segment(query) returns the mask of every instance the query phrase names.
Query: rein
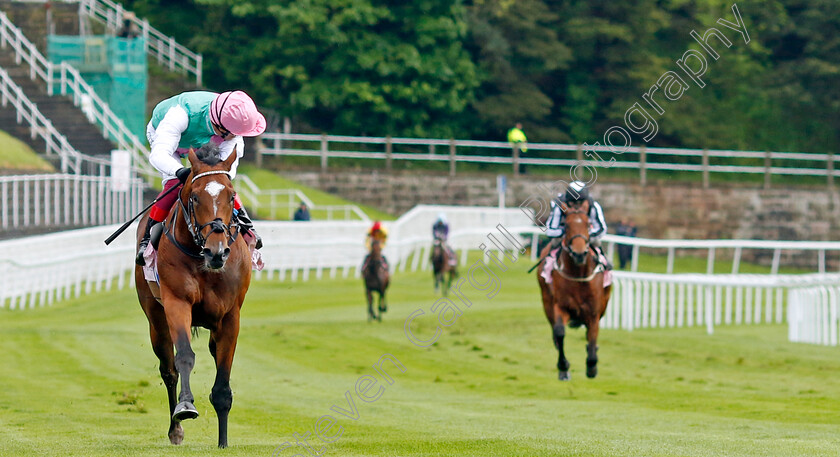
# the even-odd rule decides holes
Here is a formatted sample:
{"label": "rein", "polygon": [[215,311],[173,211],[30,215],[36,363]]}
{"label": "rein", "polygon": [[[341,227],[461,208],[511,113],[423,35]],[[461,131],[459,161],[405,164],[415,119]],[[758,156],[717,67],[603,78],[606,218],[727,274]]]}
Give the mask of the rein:
{"label": "rein", "polygon": [[[595,278],[598,274],[604,271],[604,267],[596,261],[596,266],[591,274],[585,277],[576,277],[570,276],[563,271],[564,265],[562,256],[558,256],[559,263],[555,263],[554,269],[565,279],[576,282],[588,282]],[[571,242],[578,238],[578,237],[583,238],[586,244],[586,254],[588,254],[591,248],[589,235],[577,234],[571,237],[567,243],[564,241],[561,245],[561,250],[567,252],[569,255],[578,254],[571,250]],[[582,209],[575,209],[577,210],[568,211],[567,214],[586,214]]]}
{"label": "rein", "polygon": [[[197,218],[192,200],[185,206],[179,194],[178,201],[179,207],[194,243],[198,247],[200,251],[204,248],[207,238],[202,235],[202,230],[209,226],[211,229],[211,233],[226,233],[229,240],[229,244],[233,244],[239,233],[239,227],[237,223],[233,222],[234,218],[231,218],[231,224],[224,224],[219,217],[203,224],[199,224]],[[175,226],[179,211],[176,211],[170,224],[164,226],[164,232],[169,240],[183,253],[193,258],[200,259],[204,258],[202,255],[190,252],[180,243],[175,238],[169,227]],[[221,170],[214,170],[201,173],[193,177],[190,183],[191,185],[199,178],[211,175],[226,174],[230,180],[230,172]]]}

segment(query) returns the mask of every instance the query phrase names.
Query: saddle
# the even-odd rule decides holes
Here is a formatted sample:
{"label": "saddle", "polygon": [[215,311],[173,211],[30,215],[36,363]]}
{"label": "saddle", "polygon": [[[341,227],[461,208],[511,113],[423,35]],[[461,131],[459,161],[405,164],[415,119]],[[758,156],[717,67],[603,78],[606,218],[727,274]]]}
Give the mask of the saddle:
{"label": "saddle", "polygon": [[[157,264],[157,253],[164,229],[165,222],[154,225],[150,232],[150,241],[146,249],[143,254],[145,261],[143,268],[144,278],[147,282],[154,297],[160,302],[160,297],[159,276]],[[251,260],[252,270],[261,271],[265,265],[260,251],[255,248],[256,241],[250,231],[242,235],[248,246],[251,256]]]}
{"label": "saddle", "polygon": [[[550,251],[549,255],[545,258],[542,270],[540,274],[545,281],[549,285],[553,283],[551,271],[560,267],[557,261],[559,253],[560,247],[557,247]],[[596,250],[593,247],[593,251],[598,255],[597,261],[600,268],[604,275],[603,280],[603,286],[606,288],[612,284],[612,270],[606,267],[608,263],[606,258]],[[596,271],[599,269],[596,266]]]}

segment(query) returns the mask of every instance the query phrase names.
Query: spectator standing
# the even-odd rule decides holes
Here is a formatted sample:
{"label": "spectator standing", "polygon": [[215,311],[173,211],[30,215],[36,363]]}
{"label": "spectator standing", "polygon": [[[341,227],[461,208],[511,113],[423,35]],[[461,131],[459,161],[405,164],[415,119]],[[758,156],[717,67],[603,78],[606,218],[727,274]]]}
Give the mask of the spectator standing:
{"label": "spectator standing", "polygon": [[294,214],[293,219],[295,221],[310,221],[310,214],[307,205],[303,202],[301,202],[299,207]]}
{"label": "spectator standing", "polygon": [[[630,237],[635,237],[637,230],[634,222],[627,218],[623,218],[616,228],[616,234],[618,235]],[[633,247],[629,245],[622,244],[618,244],[619,268],[624,270],[627,263],[632,261]]]}
{"label": "spectator standing", "polygon": [[125,12],[123,15],[123,22],[117,34],[118,37],[127,39],[131,39],[139,37],[141,33],[139,28],[134,22],[136,17],[135,13],[131,12]]}
{"label": "spectator standing", "polygon": [[[522,153],[527,152],[527,139],[522,129],[522,124],[518,121],[514,127],[509,130],[507,136],[509,142],[514,150],[518,149]],[[525,165],[520,163],[519,166],[519,173],[523,174],[527,171]]]}

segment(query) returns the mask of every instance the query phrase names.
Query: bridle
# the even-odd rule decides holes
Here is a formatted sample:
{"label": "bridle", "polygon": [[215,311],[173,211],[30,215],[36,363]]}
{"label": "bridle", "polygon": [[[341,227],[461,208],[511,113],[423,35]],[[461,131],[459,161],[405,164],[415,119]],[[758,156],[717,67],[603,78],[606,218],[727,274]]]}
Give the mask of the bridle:
{"label": "bridle", "polygon": [[[555,268],[564,279],[577,282],[590,282],[596,275],[605,270],[599,262],[590,275],[583,277],[574,277],[570,276],[563,271],[564,265],[562,260],[562,256],[558,256],[559,262],[555,263]],[[590,238],[587,230],[587,235],[581,234],[577,234],[570,237],[567,244],[565,238],[561,244],[561,249],[566,252],[571,256],[579,255],[581,254],[572,250],[571,245],[576,238],[583,238],[586,244],[586,248],[583,254],[587,256],[591,249]],[[567,210],[566,215],[576,214],[587,214],[583,209],[578,208],[573,210]]]}
{"label": "bridle", "polygon": [[[192,199],[185,205],[180,194],[178,200],[180,211],[184,218],[189,232],[193,241],[200,251],[204,249],[207,239],[202,233],[206,227],[211,227],[210,233],[225,233],[229,240],[229,245],[233,244],[237,237],[239,232],[239,227],[231,213],[231,224],[225,224],[219,217],[203,224],[198,222]],[[170,241],[183,252],[191,257],[203,259],[202,255],[190,252],[177,242],[167,226],[165,232]],[[194,176],[190,182],[191,186],[198,179],[207,176],[219,174],[226,174],[230,180],[230,172],[221,170],[203,172]],[[174,226],[178,214],[177,210],[170,226]]]}

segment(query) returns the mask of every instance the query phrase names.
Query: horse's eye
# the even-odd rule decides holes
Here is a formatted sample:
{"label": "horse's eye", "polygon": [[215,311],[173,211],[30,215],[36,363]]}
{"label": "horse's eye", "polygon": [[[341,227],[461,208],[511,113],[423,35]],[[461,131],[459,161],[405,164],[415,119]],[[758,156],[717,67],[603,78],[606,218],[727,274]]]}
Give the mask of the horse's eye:
{"label": "horse's eye", "polygon": [[195,204],[197,204],[199,199],[197,195],[193,194],[192,196],[191,194],[191,201]]}

